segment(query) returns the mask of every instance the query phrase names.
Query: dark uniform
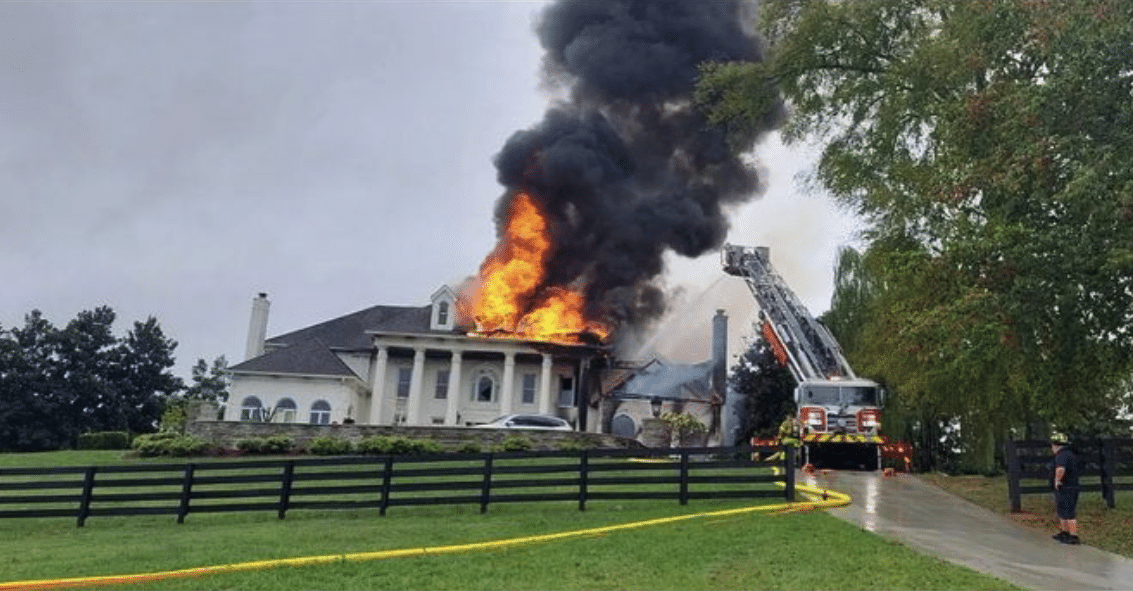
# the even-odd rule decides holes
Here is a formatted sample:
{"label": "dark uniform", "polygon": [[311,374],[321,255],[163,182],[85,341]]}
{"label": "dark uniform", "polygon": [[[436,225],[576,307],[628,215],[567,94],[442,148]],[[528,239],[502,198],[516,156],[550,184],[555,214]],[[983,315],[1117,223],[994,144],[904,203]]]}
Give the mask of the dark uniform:
{"label": "dark uniform", "polygon": [[1056,453],[1053,464],[1056,471],[1060,466],[1065,470],[1060,484],[1056,483],[1055,490],[1056,509],[1058,518],[1067,520],[1076,519],[1076,509],[1079,493],[1079,468],[1077,458],[1069,446],[1064,446]]}

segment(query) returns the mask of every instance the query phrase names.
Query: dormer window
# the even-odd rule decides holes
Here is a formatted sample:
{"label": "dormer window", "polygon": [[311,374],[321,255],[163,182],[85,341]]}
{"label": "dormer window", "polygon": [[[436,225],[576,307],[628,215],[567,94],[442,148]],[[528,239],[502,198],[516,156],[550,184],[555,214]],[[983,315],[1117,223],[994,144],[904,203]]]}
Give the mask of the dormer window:
{"label": "dormer window", "polygon": [[431,299],[430,330],[452,330],[454,327],[454,308],[456,296],[454,291],[447,286],[443,286],[433,294]]}

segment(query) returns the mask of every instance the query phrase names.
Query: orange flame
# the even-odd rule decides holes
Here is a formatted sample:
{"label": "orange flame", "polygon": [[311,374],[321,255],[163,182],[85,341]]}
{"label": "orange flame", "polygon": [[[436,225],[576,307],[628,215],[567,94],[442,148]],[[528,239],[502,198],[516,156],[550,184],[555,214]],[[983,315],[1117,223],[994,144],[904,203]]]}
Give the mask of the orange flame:
{"label": "orange flame", "polygon": [[587,319],[583,312],[585,301],[580,292],[560,287],[543,286],[547,271],[546,266],[552,247],[545,218],[534,200],[527,193],[519,193],[513,200],[503,236],[497,246],[481,265],[479,276],[479,290],[470,298],[462,298],[461,307],[475,322],[477,334],[481,336],[502,336],[538,340],[578,343],[580,334],[587,332],[603,340],[610,333],[603,324]]}

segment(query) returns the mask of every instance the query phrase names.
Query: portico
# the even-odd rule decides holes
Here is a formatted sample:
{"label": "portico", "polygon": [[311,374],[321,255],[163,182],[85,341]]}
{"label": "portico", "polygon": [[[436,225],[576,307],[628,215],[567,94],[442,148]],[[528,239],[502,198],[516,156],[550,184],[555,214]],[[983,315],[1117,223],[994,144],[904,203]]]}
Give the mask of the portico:
{"label": "portico", "polygon": [[[580,358],[537,349],[538,344],[506,339],[490,339],[453,335],[423,335],[375,332],[368,333],[373,340],[374,360],[370,382],[372,389],[366,414],[371,424],[445,425],[450,426],[482,423],[503,414],[514,413],[558,414],[569,420],[575,418],[574,406],[560,406],[560,400],[575,400]],[[560,390],[565,378],[572,391],[567,396]]]}

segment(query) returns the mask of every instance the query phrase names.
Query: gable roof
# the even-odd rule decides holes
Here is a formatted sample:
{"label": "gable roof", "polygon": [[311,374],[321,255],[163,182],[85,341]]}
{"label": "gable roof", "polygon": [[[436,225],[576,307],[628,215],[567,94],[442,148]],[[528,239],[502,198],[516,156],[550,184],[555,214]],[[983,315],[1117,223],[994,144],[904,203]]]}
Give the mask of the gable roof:
{"label": "gable roof", "polygon": [[657,397],[669,400],[711,400],[714,394],[711,387],[711,370],[713,364],[711,360],[693,364],[674,364],[661,359],[657,359],[648,364],[623,383],[614,394],[614,398]]}
{"label": "gable roof", "polygon": [[372,345],[372,338],[366,331],[406,333],[413,334],[448,333],[450,331],[438,331],[430,330],[431,305],[418,307],[390,306],[378,305],[272,338],[266,341],[268,348],[291,345],[313,339],[318,339],[331,349],[343,349],[354,350],[369,349]]}
{"label": "gable roof", "polygon": [[339,377],[352,377],[360,379],[327,345],[317,338],[312,338],[269,351],[264,354],[228,368],[234,372],[288,374]]}

